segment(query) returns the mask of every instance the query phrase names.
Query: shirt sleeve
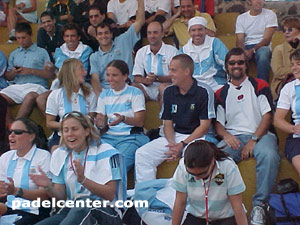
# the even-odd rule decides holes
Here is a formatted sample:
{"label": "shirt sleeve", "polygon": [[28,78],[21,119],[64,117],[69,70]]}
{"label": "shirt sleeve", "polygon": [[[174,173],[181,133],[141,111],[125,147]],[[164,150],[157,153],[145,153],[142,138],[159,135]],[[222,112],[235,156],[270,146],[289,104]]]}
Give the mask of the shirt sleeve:
{"label": "shirt sleeve", "polygon": [[186,193],[187,191],[187,174],[185,170],[185,168],[183,158],[182,158],[179,163],[178,167],[177,167],[172,179],[172,187],[177,191]]}
{"label": "shirt sleeve", "polygon": [[65,184],[64,175],[63,177],[63,172],[64,168],[62,168],[58,176],[56,176],[52,174],[52,182],[55,183],[61,184]]}
{"label": "shirt sleeve", "polygon": [[163,103],[162,114],[161,119],[166,120],[172,120],[173,117],[171,111],[172,113],[172,106],[170,101],[170,97],[171,97],[169,94],[170,91],[169,91],[171,87],[169,87],[165,89],[163,96]]}
{"label": "shirt sleeve", "polygon": [[144,76],[144,71],[146,71],[144,67],[144,63],[145,57],[148,57],[144,54],[144,48],[140,49],[139,49],[136,55],[135,60],[135,61],[132,74],[133,76],[138,75]]}
{"label": "shirt sleeve", "polygon": [[91,89],[90,88],[91,92],[88,98],[89,100],[89,112],[96,112],[97,106],[97,97],[92,88]]}
{"label": "shirt sleeve", "polygon": [[231,165],[227,171],[226,175],[227,191],[228,195],[234,195],[239,194],[245,191],[246,188],[242,178],[239,170],[237,166],[234,162],[233,160],[230,160]]}
{"label": "shirt sleeve", "polygon": [[52,91],[49,96],[47,100],[46,107],[46,114],[52,115],[55,116],[59,115],[59,107],[58,103],[57,92],[59,90],[54,90],[56,91]]}
{"label": "shirt sleeve", "polygon": [[90,59],[90,74],[97,74],[99,76],[100,74],[98,73],[100,73],[98,69],[97,57],[96,53],[92,53],[94,54],[91,54]]}
{"label": "shirt sleeve", "polygon": [[6,166],[6,161],[7,159],[3,157],[6,155],[2,155],[0,158],[0,181],[5,181],[6,179],[6,168],[5,164]]}
{"label": "shirt sleeve", "polygon": [[106,90],[102,91],[98,99],[96,112],[99,113],[103,114],[101,115],[106,115],[105,104],[105,99],[106,93],[105,95],[105,91]]}
{"label": "shirt sleeve", "polygon": [[[284,86],[280,92],[279,100],[278,100],[277,104],[277,108],[279,108],[289,110],[291,107],[291,100],[289,96],[289,91],[291,88],[289,84],[288,84]],[[292,83],[294,83],[293,81]]]}
{"label": "shirt sleeve", "polygon": [[277,17],[275,13],[274,13],[271,9],[266,17],[266,28],[273,27],[277,27],[278,25]]}
{"label": "shirt sleeve", "polygon": [[134,112],[143,111],[146,109],[145,104],[145,98],[141,90],[137,89],[136,88],[133,92],[132,101],[132,108]]}
{"label": "shirt sleeve", "polygon": [[242,24],[243,24],[243,19],[242,15],[239,15],[237,18],[236,22],[235,31],[236,34],[241,33],[245,33],[245,32],[244,28]]}
{"label": "shirt sleeve", "polygon": [[225,116],[225,112],[224,108],[220,105],[217,105],[217,115],[216,119],[221,125],[225,127],[225,123],[226,119]]}

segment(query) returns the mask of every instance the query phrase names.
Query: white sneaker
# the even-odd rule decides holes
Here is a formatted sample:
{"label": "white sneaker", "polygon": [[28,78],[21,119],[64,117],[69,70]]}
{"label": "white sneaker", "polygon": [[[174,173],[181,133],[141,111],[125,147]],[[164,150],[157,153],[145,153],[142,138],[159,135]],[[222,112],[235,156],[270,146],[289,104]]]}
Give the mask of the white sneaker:
{"label": "white sneaker", "polygon": [[251,225],[264,225],[265,223],[265,214],[264,209],[260,206],[254,206],[251,213]]}

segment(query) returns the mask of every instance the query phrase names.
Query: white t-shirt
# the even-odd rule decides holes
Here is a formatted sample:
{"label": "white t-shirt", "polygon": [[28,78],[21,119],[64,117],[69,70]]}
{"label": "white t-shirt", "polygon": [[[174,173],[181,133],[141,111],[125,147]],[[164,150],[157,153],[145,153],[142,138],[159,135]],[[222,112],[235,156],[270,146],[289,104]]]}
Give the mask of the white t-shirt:
{"label": "white t-shirt", "polygon": [[149,12],[150,13],[154,13],[158,11],[159,10],[165,11],[166,13],[170,13],[171,5],[169,0],[144,0],[145,6],[145,11]]}
{"label": "white t-shirt", "polygon": [[236,23],[236,29],[235,34],[244,33],[245,35],[245,45],[257,44],[258,43],[262,41],[265,33],[265,29],[268,28],[272,27],[276,27],[278,26],[277,17],[275,13],[271,10],[263,8],[261,13],[260,14],[256,16],[252,16],[250,15],[250,11],[248,11],[238,16]]}
{"label": "white t-shirt", "polygon": [[116,23],[120,25],[125,24],[128,20],[129,22],[129,18],[136,15],[137,7],[137,1],[135,0],[124,0],[126,1],[122,3],[121,4],[119,0],[110,0],[108,3],[107,8],[107,12],[109,13],[113,13],[117,20]]}

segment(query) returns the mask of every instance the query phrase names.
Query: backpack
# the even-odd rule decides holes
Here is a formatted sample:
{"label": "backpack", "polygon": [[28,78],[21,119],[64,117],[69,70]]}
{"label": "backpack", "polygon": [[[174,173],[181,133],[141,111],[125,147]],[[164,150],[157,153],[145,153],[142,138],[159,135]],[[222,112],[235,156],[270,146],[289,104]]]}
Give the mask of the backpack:
{"label": "backpack", "polygon": [[273,225],[300,225],[300,194],[298,184],[293,179],[289,178],[290,179],[284,179],[279,182],[276,188],[277,193],[270,193],[268,201],[264,205],[267,222],[266,224]]}

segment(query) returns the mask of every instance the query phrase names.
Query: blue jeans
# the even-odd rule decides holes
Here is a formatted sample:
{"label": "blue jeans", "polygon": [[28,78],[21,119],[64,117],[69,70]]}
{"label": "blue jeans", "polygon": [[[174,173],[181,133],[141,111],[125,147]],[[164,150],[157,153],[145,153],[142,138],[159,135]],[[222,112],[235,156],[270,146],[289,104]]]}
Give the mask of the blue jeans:
{"label": "blue jeans", "polygon": [[[257,48],[255,55],[254,53],[254,57],[256,64],[257,78],[263,79],[264,80],[268,83],[269,83],[270,69],[271,51],[269,47],[270,46],[263,46],[258,49]],[[247,51],[257,45],[255,44],[251,44],[253,45],[246,45],[245,47]]]}
{"label": "blue jeans", "polygon": [[101,138],[102,141],[107,143],[111,145],[115,148],[124,156],[126,168],[128,172],[134,164],[135,160],[135,153],[138,148],[149,142],[149,138],[145,135],[143,133],[139,134],[121,135],[120,136],[114,135],[104,134]]}
{"label": "blue jeans", "polygon": [[[253,197],[253,206],[256,206],[266,200],[269,194],[272,190],[275,182],[279,165],[280,157],[278,151],[277,139],[275,135],[271,134],[266,134],[258,141],[254,148],[253,154],[256,161],[256,193]],[[227,152],[234,160],[237,163],[241,161],[241,152],[244,145],[248,142],[252,135],[235,135],[241,143],[240,147],[237,151],[227,146],[224,140],[220,141],[217,147],[223,147],[224,145],[223,151]]]}

